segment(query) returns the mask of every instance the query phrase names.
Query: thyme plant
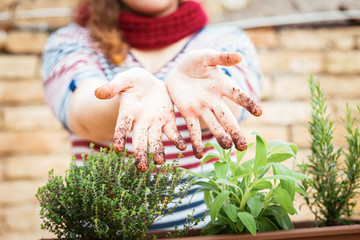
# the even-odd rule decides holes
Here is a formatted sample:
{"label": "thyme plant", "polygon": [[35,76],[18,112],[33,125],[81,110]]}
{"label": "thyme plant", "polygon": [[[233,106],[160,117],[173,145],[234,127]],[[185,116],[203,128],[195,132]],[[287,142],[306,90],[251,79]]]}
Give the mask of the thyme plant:
{"label": "thyme plant", "polygon": [[[94,152],[87,156],[83,166],[77,166],[72,162],[64,177],[53,175],[53,171],[49,171],[49,179],[46,185],[39,188],[36,196],[40,203],[41,208],[40,215],[43,221],[41,227],[53,233],[60,239],[143,239],[149,226],[162,217],[164,213],[169,214],[181,201],[186,195],[191,183],[190,178],[185,171],[178,167],[178,163],[166,164],[159,166],[150,163],[149,169],[145,172],[139,172],[135,166],[133,156],[126,157],[126,153],[117,152],[112,149],[102,148],[99,153]],[[164,211],[171,204],[171,208]]]}
{"label": "thyme plant", "polygon": [[310,87],[312,112],[311,119],[309,123],[309,131],[312,139],[311,146],[312,153],[308,158],[308,162],[300,165],[303,173],[312,177],[313,181],[311,185],[307,182],[304,183],[307,194],[305,198],[307,204],[312,212],[315,216],[315,224],[318,226],[329,226],[345,224],[349,223],[349,219],[353,213],[356,202],[354,199],[360,188],[360,153],[359,128],[355,125],[359,123],[360,106],[357,104],[357,116],[353,116],[353,111],[346,103],[346,118],[342,120],[347,132],[346,139],[347,145],[336,149],[334,145],[333,132],[334,134],[334,121],[330,119],[330,115],[326,113],[327,108],[327,104],[325,96],[325,90],[321,88],[320,82],[310,75],[309,83]]}

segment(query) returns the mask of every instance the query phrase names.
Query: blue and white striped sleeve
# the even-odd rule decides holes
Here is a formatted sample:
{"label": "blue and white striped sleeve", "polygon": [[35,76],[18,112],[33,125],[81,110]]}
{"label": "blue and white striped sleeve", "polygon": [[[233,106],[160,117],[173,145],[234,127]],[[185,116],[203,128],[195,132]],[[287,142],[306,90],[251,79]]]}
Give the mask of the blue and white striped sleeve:
{"label": "blue and white striped sleeve", "polygon": [[104,74],[98,61],[90,45],[90,38],[85,30],[79,26],[71,25],[52,34],[48,40],[43,52],[42,61],[42,65],[44,74],[43,81],[43,85],[46,103],[47,103],[55,115],[60,121],[66,129],[70,130],[68,120],[68,112],[71,96],[76,87],[82,82],[90,78],[105,78]]}

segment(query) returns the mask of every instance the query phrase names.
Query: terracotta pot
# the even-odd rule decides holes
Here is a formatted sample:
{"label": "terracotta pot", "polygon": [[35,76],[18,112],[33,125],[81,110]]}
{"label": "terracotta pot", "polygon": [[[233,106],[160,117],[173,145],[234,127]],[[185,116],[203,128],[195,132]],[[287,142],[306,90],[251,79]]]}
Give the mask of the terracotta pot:
{"label": "terracotta pot", "polygon": [[[222,235],[200,236],[200,230],[195,230],[191,231],[185,236],[181,238],[173,238],[169,239],[194,240],[238,240],[265,240],[284,239],[307,240],[360,240],[360,224],[350,225],[337,226],[325,227],[311,227],[312,222],[298,222],[294,223],[295,229],[291,230],[281,230],[277,231],[261,232],[254,236],[250,234],[226,234]],[[162,232],[154,232],[148,233],[156,235],[160,239],[167,239],[169,238],[165,238],[167,232]]]}

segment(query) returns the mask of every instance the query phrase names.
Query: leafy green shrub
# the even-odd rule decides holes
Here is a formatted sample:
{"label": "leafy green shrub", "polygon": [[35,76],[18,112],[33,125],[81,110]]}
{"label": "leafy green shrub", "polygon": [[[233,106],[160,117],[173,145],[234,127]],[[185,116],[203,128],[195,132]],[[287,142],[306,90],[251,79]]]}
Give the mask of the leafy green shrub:
{"label": "leafy green shrub", "polygon": [[[64,177],[53,175],[53,171],[49,171],[49,179],[45,186],[40,187],[36,195],[41,207],[40,215],[43,220],[42,227],[55,234],[58,238],[75,239],[139,239],[143,238],[148,227],[161,218],[170,202],[176,206],[181,202],[173,200],[177,197],[181,199],[186,195],[191,183],[189,175],[183,170],[177,167],[178,163],[157,166],[151,163],[148,170],[144,172],[137,171],[132,154],[126,159],[126,154],[103,148],[99,153],[93,153],[87,156],[84,166],[77,166],[72,162]],[[167,214],[171,214],[172,207]]]}
{"label": "leafy green shrub", "polygon": [[231,150],[226,151],[216,144],[214,145],[208,144],[207,147],[212,146],[218,151],[218,154],[209,155],[203,159],[202,164],[214,157],[218,157],[221,161],[214,163],[215,170],[205,174],[191,173],[199,178],[194,184],[202,186],[201,191],[204,191],[204,198],[211,216],[211,220],[202,231],[202,234],[207,235],[219,233],[238,233],[249,232],[254,235],[259,231],[268,231],[282,229],[292,229],[293,226],[289,216],[296,213],[293,203],[296,192],[304,193],[302,189],[297,186],[303,186],[299,180],[308,178],[304,175],[293,171],[286,167],[282,162],[292,157],[296,157],[297,149],[296,145],[288,142],[280,141],[270,141],[266,142],[258,133],[256,136],[256,150],[255,157],[247,161],[241,162],[246,152],[253,144],[249,144],[248,148],[244,152],[237,151],[237,161],[232,161],[230,157]]}
{"label": "leafy green shrub", "polygon": [[[346,118],[342,120],[345,126],[347,133],[345,137],[347,141],[347,145],[335,150],[333,142],[334,122],[326,112],[327,106],[324,89],[321,88],[320,82],[316,81],[314,77],[310,76],[309,82],[311,94],[312,117],[309,123],[309,130],[312,139],[311,146],[312,153],[308,159],[309,161],[300,165],[303,173],[307,174],[313,178],[313,184],[304,183],[307,194],[305,198],[307,204],[315,216],[315,225],[320,226],[326,225],[328,226],[345,224],[349,223],[349,219],[353,213],[356,202],[354,199],[360,188],[360,151],[359,128],[354,126],[359,123],[358,117],[353,117],[352,112],[347,103],[346,110]],[[360,114],[360,106],[357,105],[358,114]]]}

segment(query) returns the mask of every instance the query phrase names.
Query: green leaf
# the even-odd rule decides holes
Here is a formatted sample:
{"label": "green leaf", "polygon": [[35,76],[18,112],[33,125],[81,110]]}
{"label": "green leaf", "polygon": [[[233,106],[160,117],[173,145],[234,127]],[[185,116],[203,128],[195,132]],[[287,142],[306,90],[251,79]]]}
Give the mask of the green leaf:
{"label": "green leaf", "polygon": [[288,159],[292,157],[296,158],[297,148],[295,144],[283,141],[269,141],[269,145],[268,156],[267,162],[281,162]]}
{"label": "green leaf", "polygon": [[238,212],[237,215],[241,221],[245,226],[247,229],[252,235],[256,235],[256,223],[254,217],[250,213],[246,212]]}
{"label": "green leaf", "polygon": [[224,178],[220,178],[222,179],[217,179],[215,182],[215,183],[220,184],[222,184],[234,187],[239,189],[239,186],[238,186],[230,181]]}
{"label": "green leaf", "polygon": [[237,162],[237,163],[241,163],[240,162],[246,153],[254,144],[255,143],[250,143],[244,151],[240,151],[236,150]]}
{"label": "green leaf", "polygon": [[215,143],[211,143],[209,142],[205,144],[205,148],[207,148],[214,147],[212,148],[216,149],[220,156],[221,156],[222,152],[222,150],[223,150],[219,144],[214,142]]}
{"label": "green leaf", "polygon": [[282,207],[277,205],[272,205],[268,207],[264,213],[263,216],[269,216],[269,218],[274,217],[280,227],[285,230],[292,229],[294,228],[291,220],[288,214],[285,211],[284,212]]}
{"label": "green leaf", "polygon": [[236,222],[237,220],[237,214],[238,208],[234,205],[225,205],[227,206],[223,206],[223,209],[226,214],[231,220],[231,221]]}
{"label": "green leaf", "polygon": [[311,180],[311,178],[301,173],[297,172],[293,172],[292,174],[294,175],[292,176],[299,180],[305,180],[303,179]]}
{"label": "green leaf", "polygon": [[238,220],[236,223],[236,226],[239,232],[243,232],[244,226],[244,224],[240,221],[242,220]]}
{"label": "green leaf", "polygon": [[272,183],[268,181],[262,180],[258,180],[252,187],[253,190],[257,190],[270,189],[272,188]]}
{"label": "green leaf", "polygon": [[224,225],[222,224],[211,224],[211,225],[204,227],[201,231],[201,235],[214,235],[220,232],[224,227]]}
{"label": "green leaf", "polygon": [[256,135],[256,146],[255,161],[254,165],[255,169],[257,167],[264,166],[266,163],[266,158],[267,146],[266,142],[260,135]]}
{"label": "green leaf", "polygon": [[203,159],[201,163],[201,170],[203,170],[203,165],[210,160],[214,158],[215,158],[219,159],[220,157],[220,156],[213,154],[210,154],[206,155]]}
{"label": "green leaf", "polygon": [[306,191],[301,188],[297,187],[296,187],[295,190],[296,192],[304,196],[305,196],[309,195],[305,192]]}
{"label": "green leaf", "polygon": [[219,212],[221,207],[223,204],[225,200],[230,194],[230,192],[228,191],[224,191],[217,195],[210,210],[211,220],[212,223],[214,223]]}
{"label": "green leaf", "polygon": [[256,159],[250,159],[250,160],[243,162],[245,163],[240,164],[240,166],[241,170],[245,170],[249,168],[254,164],[255,160]]}
{"label": "green leaf", "polygon": [[266,166],[258,167],[253,169],[253,172],[258,174],[257,178],[260,179],[267,173],[271,166],[272,165],[264,165]]}
{"label": "green leaf", "polygon": [[238,168],[237,164],[231,161],[230,160],[229,165],[231,173],[231,176],[235,176],[236,174],[236,172]]}
{"label": "green leaf", "polygon": [[[287,191],[292,200],[294,200],[295,194],[295,181],[291,180],[280,180],[281,183],[281,187]],[[278,163],[273,163],[274,174],[277,175],[284,175],[293,176],[292,171],[290,171],[287,167],[282,164]]]}
{"label": "green leaf", "polygon": [[205,178],[209,179],[211,177],[207,175],[206,174],[194,172],[190,170],[186,169],[184,169],[187,173],[200,178]]}
{"label": "green leaf", "polygon": [[241,170],[243,171],[239,171],[235,174],[237,175],[233,177],[233,179],[237,179],[250,175],[250,172],[247,170]]}
{"label": "green leaf", "polygon": [[263,208],[263,204],[261,200],[259,195],[254,195],[256,196],[250,197],[247,200],[247,206],[249,207],[251,214],[255,217],[257,217],[259,215]]}
{"label": "green leaf", "polygon": [[211,191],[206,191],[205,189],[204,194],[204,201],[208,209],[209,208],[210,208],[213,202],[213,198],[211,193],[209,192]]}
{"label": "green leaf", "polygon": [[202,181],[198,181],[193,184],[194,185],[199,185],[204,187],[208,189],[209,190],[216,191],[214,192],[219,192],[220,190],[216,184],[214,183]]}
{"label": "green leaf", "polygon": [[218,179],[221,178],[226,178],[227,173],[228,169],[227,164],[226,162],[215,162],[214,164],[216,175],[216,176]]}
{"label": "green leaf", "polygon": [[256,220],[257,224],[258,222],[259,232],[266,231],[274,231],[279,229],[277,227],[269,218],[265,217],[261,217],[257,219]]}
{"label": "green leaf", "polygon": [[295,178],[291,176],[283,175],[271,175],[273,176],[269,176],[262,178],[265,180],[272,180],[277,179],[281,180],[282,179],[286,180],[290,180],[294,181],[300,185],[302,186],[302,183],[298,180]]}
{"label": "green leaf", "polygon": [[288,213],[292,215],[295,214],[295,210],[293,206],[293,202],[288,192],[284,189],[275,189],[274,192],[275,197],[278,199],[281,205]]}

